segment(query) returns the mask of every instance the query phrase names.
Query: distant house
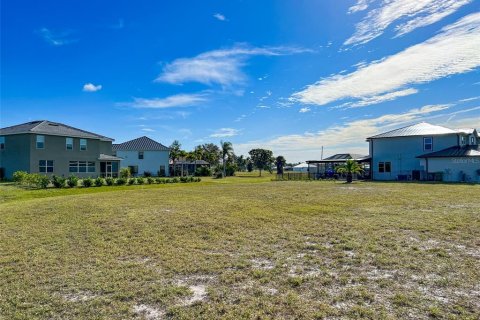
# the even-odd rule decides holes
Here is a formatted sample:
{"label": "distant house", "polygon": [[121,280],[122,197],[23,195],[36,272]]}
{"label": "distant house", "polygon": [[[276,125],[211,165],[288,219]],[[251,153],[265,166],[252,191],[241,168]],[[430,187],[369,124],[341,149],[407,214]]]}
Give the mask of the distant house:
{"label": "distant house", "polygon": [[128,141],[118,144],[113,144],[113,150],[117,156],[122,158],[120,165],[122,167],[129,167],[133,176],[144,175],[145,172],[149,172],[153,175],[168,176],[170,175],[169,170],[169,153],[170,149],[162,144],[147,137],[144,136],[139,138]]}
{"label": "distant house", "polygon": [[170,164],[170,168],[171,172],[175,172],[175,175],[183,176],[187,175],[194,175],[197,169],[202,167],[206,167],[210,168],[210,163],[204,160],[200,160],[188,161],[184,159],[181,159],[174,162],[172,161]]}
{"label": "distant house", "polygon": [[24,171],[49,175],[67,176],[72,174],[80,177],[117,176],[120,158],[113,156],[112,149],[113,139],[97,134],[59,123],[43,120],[41,121],[33,121],[0,129],[0,175],[10,179],[15,171]]}
{"label": "distant house", "polygon": [[423,122],[401,128],[367,138],[369,143],[372,167],[372,179],[377,180],[437,180],[457,182],[462,181],[480,182],[480,150],[479,146],[480,138],[476,129],[452,129]]}
{"label": "distant house", "polygon": [[311,174],[314,173],[317,177],[321,178],[330,177],[334,175],[338,166],[343,165],[349,160],[353,160],[360,164],[363,169],[362,173],[353,175],[355,179],[370,179],[370,164],[371,160],[370,156],[363,155],[359,154],[349,153],[342,153],[340,154],[336,154],[321,160],[310,160],[305,162],[310,165],[309,173]]}

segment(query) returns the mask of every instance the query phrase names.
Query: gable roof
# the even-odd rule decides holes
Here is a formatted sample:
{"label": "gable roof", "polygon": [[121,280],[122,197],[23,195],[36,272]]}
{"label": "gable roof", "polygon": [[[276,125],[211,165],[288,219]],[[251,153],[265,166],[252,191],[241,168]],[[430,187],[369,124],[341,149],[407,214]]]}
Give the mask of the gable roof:
{"label": "gable roof", "polygon": [[421,122],[413,125],[411,125],[390,131],[383,133],[367,138],[367,140],[370,139],[386,138],[399,137],[413,136],[434,135],[458,134],[460,132],[441,126],[433,125],[425,122]]}
{"label": "gable roof", "polygon": [[345,153],[347,154],[336,154],[331,156],[324,159],[322,160],[346,160],[350,159],[357,160],[362,160],[366,158],[368,158],[368,156],[364,155],[349,153]]}
{"label": "gable roof", "polygon": [[427,158],[450,157],[480,157],[480,146],[476,145],[472,145],[463,147],[456,146],[448,148],[435,152],[422,155],[417,157],[418,158]]}
{"label": "gable roof", "polygon": [[69,126],[61,123],[53,122],[46,120],[41,120],[37,121],[33,121],[13,126],[2,128],[0,130],[0,135],[27,134],[27,133],[40,134],[59,136],[74,137],[82,138],[97,139],[105,141],[114,141],[114,139],[110,138],[80,129]]}
{"label": "gable roof", "polygon": [[114,151],[169,151],[170,149],[162,144],[151,139],[145,136],[143,136],[123,143],[117,144],[112,145]]}

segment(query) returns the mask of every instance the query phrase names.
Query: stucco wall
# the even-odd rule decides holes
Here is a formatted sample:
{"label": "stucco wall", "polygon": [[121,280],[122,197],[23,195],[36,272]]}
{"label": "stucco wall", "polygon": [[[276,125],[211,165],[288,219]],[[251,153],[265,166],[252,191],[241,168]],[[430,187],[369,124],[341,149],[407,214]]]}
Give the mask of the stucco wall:
{"label": "stucco wall", "polygon": [[[416,157],[424,154],[441,150],[458,144],[458,138],[456,134],[451,135],[437,136],[433,136],[433,151],[424,151],[423,146],[423,137],[432,137],[430,136],[401,137],[378,139],[372,139],[370,149],[373,162],[372,172],[374,180],[396,180],[399,175],[411,175],[413,170],[419,170],[423,172],[422,179],[426,169],[421,161]],[[378,170],[379,162],[391,162],[391,173],[380,173]]]}
{"label": "stucco wall", "polygon": [[138,175],[142,175],[146,171],[150,172],[154,175],[156,175],[162,165],[165,166],[166,175],[169,176],[169,151],[144,151],[144,159],[138,159],[138,151],[119,151],[115,152],[117,156],[124,159],[119,163],[122,168],[130,166],[138,166]]}
{"label": "stucco wall", "polygon": [[15,171],[30,171],[30,150],[29,143],[30,139],[29,135],[25,134],[19,135],[8,135],[4,136],[5,140],[5,149],[0,151],[0,168],[4,168],[5,178],[10,179]]}

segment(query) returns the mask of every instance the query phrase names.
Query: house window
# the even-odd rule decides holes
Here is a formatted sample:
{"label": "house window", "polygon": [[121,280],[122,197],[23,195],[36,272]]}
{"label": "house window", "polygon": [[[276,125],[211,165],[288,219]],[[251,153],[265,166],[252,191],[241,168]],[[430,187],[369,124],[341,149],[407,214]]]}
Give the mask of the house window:
{"label": "house window", "polygon": [[433,149],[433,138],[431,137],[426,137],[423,139],[424,145],[424,151],[432,151]]}
{"label": "house window", "polygon": [[71,138],[67,137],[66,140],[66,150],[73,150],[73,138]]}
{"label": "house window", "polygon": [[135,175],[138,174],[138,166],[131,166],[127,167],[129,168],[131,175]]}
{"label": "house window", "polygon": [[39,160],[39,172],[44,173],[50,173],[54,171],[54,164],[53,160]]}
{"label": "house window", "polygon": [[165,165],[161,165],[159,169],[158,175],[162,177],[164,177],[166,174],[166,169]]}
{"label": "house window", "polygon": [[95,164],[95,162],[85,161],[69,161],[69,172],[72,173],[87,173],[85,172],[91,173],[95,173],[96,169]]}
{"label": "house window", "polygon": [[36,148],[39,149],[44,149],[45,145],[45,136],[41,135],[37,135],[36,138]]}
{"label": "house window", "polygon": [[466,144],[466,141],[465,136],[461,136],[460,139],[460,145],[462,145],[462,146]]}
{"label": "house window", "polygon": [[144,153],[145,152],[142,151],[138,152],[138,159],[144,159]]}
{"label": "house window", "polygon": [[4,150],[5,148],[5,138],[4,136],[0,136],[0,150]]}
{"label": "house window", "polygon": [[381,173],[390,173],[391,171],[391,162],[379,162],[378,167],[378,172]]}
{"label": "house window", "polygon": [[[474,145],[475,143],[475,139],[472,135],[470,138],[470,145]],[[0,141],[0,150],[1,148],[1,140]],[[1,136],[0,138],[1,139]]]}
{"label": "house window", "polygon": [[80,139],[80,151],[86,151],[87,149],[87,140],[85,139]]}

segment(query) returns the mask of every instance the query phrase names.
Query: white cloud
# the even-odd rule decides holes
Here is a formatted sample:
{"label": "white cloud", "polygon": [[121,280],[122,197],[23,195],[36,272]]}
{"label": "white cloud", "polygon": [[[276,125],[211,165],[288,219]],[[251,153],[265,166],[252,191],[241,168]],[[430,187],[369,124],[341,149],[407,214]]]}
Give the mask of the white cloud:
{"label": "white cloud", "polygon": [[296,134],[281,136],[270,140],[262,141],[254,141],[236,145],[236,150],[241,154],[246,154],[251,148],[266,148],[272,150],[276,155],[281,154],[285,156],[288,161],[303,161],[309,159],[319,158],[322,146],[324,146],[326,153],[331,154],[343,152],[354,152],[368,154],[368,144],[364,142],[366,138],[385,131],[391,130],[399,126],[421,121],[424,117],[436,112],[448,109],[450,105],[428,105],[421,108],[413,109],[403,113],[395,114],[388,114],[374,118],[355,120],[332,126],[326,129],[313,133],[309,132],[301,134]]}
{"label": "white cloud", "polygon": [[83,91],[88,92],[94,92],[98,91],[102,89],[102,85],[95,85],[91,83],[86,83],[83,87]]}
{"label": "white cloud", "polygon": [[46,42],[54,46],[61,46],[72,43],[79,41],[76,39],[71,39],[70,37],[72,33],[73,32],[69,30],[59,31],[53,31],[49,29],[44,27],[36,31],[36,33],[40,35]]}
{"label": "white cloud", "polygon": [[278,56],[310,51],[302,48],[286,47],[251,47],[244,45],[238,45],[228,49],[222,49],[205,52],[197,56],[190,58],[179,58],[168,64],[163,68],[163,72],[159,75],[155,81],[176,84],[180,84],[188,82],[195,82],[202,83],[207,85],[218,84],[225,86],[242,83],[246,80],[246,76],[242,70],[248,58],[254,56]]}
{"label": "white cloud", "polygon": [[369,97],[363,98],[357,102],[349,102],[342,105],[341,107],[345,107],[352,108],[362,107],[370,105],[394,100],[400,97],[406,96],[418,93],[417,89],[410,88],[402,90],[386,93],[386,94]]}
{"label": "white cloud", "polygon": [[337,74],[326,78],[293,95],[292,100],[304,103],[322,105],[335,101],[348,98],[355,99],[372,99],[376,96],[390,94],[390,98],[395,95],[394,91],[397,91],[408,85],[425,83],[448,76],[472,71],[480,65],[480,13],[475,13],[467,16],[452,24],[443,28],[441,33],[422,43],[412,46],[401,52],[378,61],[373,62],[349,74],[343,75]]}
{"label": "white cloud", "polygon": [[302,113],[306,113],[311,111],[312,110],[308,107],[304,107],[300,109],[299,112]]}
{"label": "white cloud", "polygon": [[150,128],[143,128],[140,130],[147,132],[155,132],[155,130]]}
{"label": "white cloud", "polygon": [[213,17],[220,21],[226,21],[226,19],[225,15],[218,13],[217,13],[213,15]]}
{"label": "white cloud", "polygon": [[217,130],[212,134],[209,136],[212,138],[217,138],[232,137],[238,135],[239,135],[240,132],[241,131],[233,128],[222,128]]}
{"label": "white cloud", "polygon": [[459,102],[467,102],[476,100],[480,99],[480,96],[474,96],[476,97],[467,98],[459,100]]}
{"label": "white cloud", "polygon": [[140,98],[134,98],[134,102],[120,103],[116,105],[138,108],[163,109],[167,108],[182,107],[189,107],[198,105],[198,104],[207,100],[204,94],[177,94],[179,95],[174,95],[164,98],[154,98],[150,99]]}
{"label": "white cloud", "polygon": [[[379,36],[391,25],[398,20],[400,22],[395,28],[397,37],[410,32],[417,28],[426,26],[434,23],[453,13],[463,6],[471,2],[473,0],[384,0],[382,4],[378,8],[371,10],[363,20],[356,25],[356,30],[353,36],[345,41],[344,45],[360,44],[365,43]],[[356,5],[349,9],[349,13],[367,9],[368,2],[359,0]]]}
{"label": "white cloud", "polygon": [[369,4],[372,0],[357,0],[357,3],[349,8],[348,12],[349,14],[358,12],[366,10],[368,8]]}

